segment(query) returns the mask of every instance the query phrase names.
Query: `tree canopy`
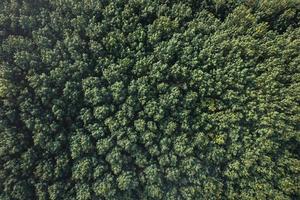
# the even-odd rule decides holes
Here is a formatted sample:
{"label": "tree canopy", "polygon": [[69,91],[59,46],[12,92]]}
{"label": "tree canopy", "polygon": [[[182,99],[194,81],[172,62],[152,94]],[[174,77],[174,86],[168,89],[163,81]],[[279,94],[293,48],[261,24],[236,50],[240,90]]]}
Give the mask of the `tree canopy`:
{"label": "tree canopy", "polygon": [[152,200],[243,199],[272,199],[285,200],[300,199],[300,7],[298,0],[124,0],[0,0],[0,200],[93,200],[97,199],[110,200]]}

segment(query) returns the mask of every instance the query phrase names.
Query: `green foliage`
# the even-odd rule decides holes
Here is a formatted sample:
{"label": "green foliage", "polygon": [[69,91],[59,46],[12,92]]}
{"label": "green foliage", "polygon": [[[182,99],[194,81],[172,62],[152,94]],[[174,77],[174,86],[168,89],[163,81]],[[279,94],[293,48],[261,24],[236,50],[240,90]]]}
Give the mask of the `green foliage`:
{"label": "green foliage", "polygon": [[116,0],[1,0],[0,8],[0,200],[36,199],[45,200],[74,199],[82,200],[105,199],[192,199],[300,199],[300,105],[300,26],[300,3],[296,0],[206,0],[202,1]]}

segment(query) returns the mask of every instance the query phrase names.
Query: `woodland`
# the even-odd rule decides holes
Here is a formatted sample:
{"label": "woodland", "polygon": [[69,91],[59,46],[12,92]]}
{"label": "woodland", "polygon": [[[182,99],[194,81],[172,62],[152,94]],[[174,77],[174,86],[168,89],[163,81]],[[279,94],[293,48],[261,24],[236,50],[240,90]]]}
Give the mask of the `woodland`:
{"label": "woodland", "polygon": [[300,200],[300,0],[0,0],[0,200],[206,200]]}

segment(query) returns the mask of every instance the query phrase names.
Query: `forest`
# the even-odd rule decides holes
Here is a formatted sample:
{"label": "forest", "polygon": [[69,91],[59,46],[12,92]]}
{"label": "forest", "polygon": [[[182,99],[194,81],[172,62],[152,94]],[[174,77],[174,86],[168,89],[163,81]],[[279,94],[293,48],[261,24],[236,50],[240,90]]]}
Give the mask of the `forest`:
{"label": "forest", "polygon": [[0,200],[300,200],[300,0],[0,0]]}

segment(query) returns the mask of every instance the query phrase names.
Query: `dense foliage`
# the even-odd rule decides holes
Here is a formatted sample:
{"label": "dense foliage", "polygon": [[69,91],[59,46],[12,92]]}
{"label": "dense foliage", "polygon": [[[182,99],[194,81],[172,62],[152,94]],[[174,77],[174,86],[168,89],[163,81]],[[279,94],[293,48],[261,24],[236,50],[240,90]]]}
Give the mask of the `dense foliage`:
{"label": "dense foliage", "polygon": [[143,0],[1,0],[0,5],[0,200],[6,200],[123,199],[164,199],[168,200],[187,199],[300,199],[300,27],[300,2],[296,0]]}

